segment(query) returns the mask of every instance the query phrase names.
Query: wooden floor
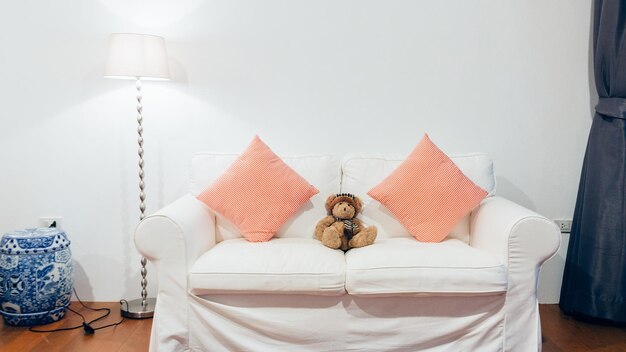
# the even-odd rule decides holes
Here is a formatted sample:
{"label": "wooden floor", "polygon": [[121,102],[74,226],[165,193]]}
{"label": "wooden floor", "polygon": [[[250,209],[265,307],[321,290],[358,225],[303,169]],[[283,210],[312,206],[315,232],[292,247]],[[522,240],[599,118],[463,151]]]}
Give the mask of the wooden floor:
{"label": "wooden floor", "polygon": [[540,305],[540,311],[542,324],[543,340],[543,352],[575,352],[582,351],[605,352],[626,352],[626,326],[620,327],[594,324],[582,322],[574,319],[561,313],[557,305]]}
{"label": "wooden floor", "polygon": [[[127,319],[120,325],[96,331],[94,335],[85,335],[83,328],[73,330],[49,333],[36,333],[28,331],[28,328],[18,328],[0,324],[0,352],[27,352],[31,351],[42,352],[55,352],[59,351],[68,352],[109,352],[122,351],[126,352],[139,351],[147,351],[149,342],[152,319],[143,319],[139,320]],[[86,302],[88,306],[96,308],[106,307],[112,310],[111,315],[104,320],[94,323],[93,327],[111,324],[120,320],[120,304],[116,302],[109,303],[97,302]],[[39,327],[41,329],[52,329],[82,325],[82,319],[74,313],[68,311],[65,317],[58,322]],[[77,302],[72,302],[70,307],[85,316],[87,322],[100,316],[103,312],[95,312],[85,309]]]}
{"label": "wooden floor", "polygon": [[[146,319],[142,320],[125,320],[120,326],[99,330],[93,335],[85,335],[83,329],[51,333],[37,333],[29,332],[27,328],[15,328],[0,324],[0,352],[29,352],[84,351],[109,352],[122,351],[126,352],[141,351],[147,351],[152,319]],[[540,305],[544,341],[543,346],[543,352],[575,352],[579,351],[610,352],[626,351],[626,327],[618,327],[598,325],[581,322],[573,319],[562,314],[556,305]],[[100,303],[87,303],[96,307],[107,307],[112,309],[112,315],[103,322],[94,323],[94,326],[100,326],[115,322],[120,319],[119,310],[119,303]],[[82,323],[81,319],[69,311],[65,318],[58,322],[44,327],[47,329],[74,326]],[[77,302],[73,302],[71,307],[86,316],[87,320],[94,319],[100,313],[95,313],[82,308]]]}

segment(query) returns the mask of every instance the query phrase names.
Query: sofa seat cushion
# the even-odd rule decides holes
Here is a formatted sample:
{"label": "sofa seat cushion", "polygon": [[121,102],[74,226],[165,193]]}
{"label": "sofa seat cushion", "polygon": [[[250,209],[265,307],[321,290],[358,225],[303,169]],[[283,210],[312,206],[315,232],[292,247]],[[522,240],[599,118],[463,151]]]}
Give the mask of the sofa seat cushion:
{"label": "sofa seat cushion", "polygon": [[438,243],[424,243],[407,237],[382,239],[370,246],[350,250],[346,254],[346,289],[349,294],[358,295],[378,295],[385,296],[408,295],[459,295],[500,294],[507,291],[506,268],[496,257],[486,252],[476,249],[457,239],[448,239]]}
{"label": "sofa seat cushion", "polygon": [[325,247],[317,240],[310,238],[275,238],[267,242],[249,242],[242,238],[222,241],[199,258],[190,270],[189,281],[191,293],[198,295],[220,293],[278,293],[324,295],[340,295],[345,293],[345,260],[343,252]]}

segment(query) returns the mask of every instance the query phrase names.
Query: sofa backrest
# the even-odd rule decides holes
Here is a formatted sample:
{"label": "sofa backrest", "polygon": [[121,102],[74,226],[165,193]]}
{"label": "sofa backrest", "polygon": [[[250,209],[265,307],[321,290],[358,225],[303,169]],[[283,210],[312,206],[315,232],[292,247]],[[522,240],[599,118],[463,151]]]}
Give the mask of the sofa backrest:
{"label": "sofa backrest", "polygon": [[[336,157],[325,155],[281,157],[285,162],[319,190],[320,192],[301,208],[295,216],[283,226],[276,237],[301,237],[312,238],[316,222],[326,215],[324,205],[327,195],[339,192],[353,193],[363,199],[363,211],[359,216],[366,225],[377,225],[379,233],[379,238],[411,236],[408,232],[385,207],[367,195],[367,191],[379,183],[397,167],[406,157],[401,155],[390,155],[357,154],[346,156],[341,164]],[[199,153],[192,157],[190,179],[190,191],[194,196],[200,193],[227,169],[237,156],[233,154]],[[456,165],[473,181],[492,195],[495,194],[495,180],[492,161],[486,154],[465,154],[450,156]],[[215,213],[216,219],[216,231],[217,241],[241,237],[239,231],[228,221]],[[453,230],[449,236],[469,242],[469,216],[467,216]]]}
{"label": "sofa backrest", "polygon": [[[324,205],[327,195],[339,192],[340,176],[340,163],[337,158],[329,155],[316,155],[312,156],[305,156],[281,157],[285,162],[309,182],[317,188],[320,192],[309,200],[281,229],[276,236],[281,237],[313,237],[315,225],[320,219],[326,215]],[[238,156],[233,154],[200,153],[191,158],[190,191],[195,196],[199,194],[227,169]],[[218,214],[214,214],[216,218],[216,231],[217,241],[241,237],[237,228]]]}
{"label": "sofa backrest", "polygon": [[[350,155],[345,157],[342,164],[341,192],[352,193],[360,197],[363,202],[363,209],[360,216],[365,225],[376,225],[379,233],[378,238],[399,237],[411,236],[404,226],[400,224],[390,212],[381,204],[367,195],[368,191],[386,178],[392,171],[396,169],[406,157],[401,155],[384,155],[366,154],[364,155]],[[475,154],[451,155],[450,157],[466,176],[479,186],[489,192],[490,196],[495,194],[496,186],[492,160],[487,154],[473,153]],[[469,243],[469,214],[453,229],[449,236]]]}

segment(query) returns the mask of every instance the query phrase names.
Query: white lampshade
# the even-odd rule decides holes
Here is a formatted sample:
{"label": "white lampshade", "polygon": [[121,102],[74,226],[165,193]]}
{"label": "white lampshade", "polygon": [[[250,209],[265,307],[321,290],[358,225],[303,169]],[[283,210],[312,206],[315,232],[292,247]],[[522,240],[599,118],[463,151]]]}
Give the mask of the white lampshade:
{"label": "white lampshade", "polygon": [[110,41],[104,76],[110,78],[143,79],[166,80],[170,79],[168,64],[168,59],[164,39],[159,36],[142,34],[116,33],[110,35]]}

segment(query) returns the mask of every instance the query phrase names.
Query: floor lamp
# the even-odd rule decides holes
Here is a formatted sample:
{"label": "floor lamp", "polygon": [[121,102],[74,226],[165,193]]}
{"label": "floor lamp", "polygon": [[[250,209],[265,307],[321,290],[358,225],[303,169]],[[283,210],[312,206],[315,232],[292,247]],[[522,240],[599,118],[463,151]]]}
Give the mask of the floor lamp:
{"label": "floor lamp", "polygon": [[[108,56],[105,66],[105,77],[111,78],[136,79],[137,105],[139,172],[140,221],[145,217],[144,169],[143,128],[141,80],[169,80],[168,62],[164,39],[158,36],[142,34],[118,33],[110,36]],[[141,273],[142,277],[141,284],[141,298],[129,301],[122,301],[121,314],[125,317],[139,319],[153,317],[156,298],[147,298],[147,280],[146,257],[141,257]]]}

